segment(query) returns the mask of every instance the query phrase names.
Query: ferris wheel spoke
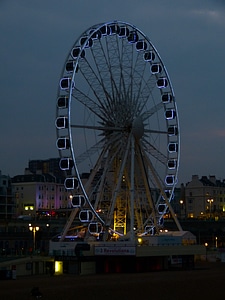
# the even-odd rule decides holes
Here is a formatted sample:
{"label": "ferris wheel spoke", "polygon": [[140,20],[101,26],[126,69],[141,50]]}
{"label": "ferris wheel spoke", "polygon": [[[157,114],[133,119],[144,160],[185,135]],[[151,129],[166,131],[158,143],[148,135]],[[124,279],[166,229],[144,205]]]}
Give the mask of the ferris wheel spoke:
{"label": "ferris wheel spoke", "polygon": [[146,104],[149,100],[152,97],[153,102],[154,100],[155,99],[151,96],[154,90],[155,88],[156,90],[155,76],[151,75],[150,76],[145,83],[144,81],[142,85],[140,88],[140,90],[138,96],[139,100],[139,104],[138,108],[140,112],[145,112],[145,108]]}
{"label": "ferris wheel spoke", "polygon": [[76,162],[78,165],[89,157],[96,153],[98,150],[102,149],[105,143],[105,139],[103,138],[94,145],[78,156],[76,158]]}
{"label": "ferris wheel spoke", "polygon": [[[119,70],[117,71],[121,72],[118,74],[120,79],[119,81],[118,79],[120,94],[124,95],[123,96],[123,97],[128,94],[129,89],[132,84],[132,79],[131,81],[132,75],[132,70],[133,58],[132,49],[126,39],[123,39],[121,45],[121,52],[119,58]],[[127,100],[129,99],[128,97]]]}
{"label": "ferris wheel spoke", "polygon": [[[109,58],[106,56],[110,54],[106,52],[104,48],[101,40],[99,40],[96,44],[96,46],[91,49],[92,56],[95,63],[98,78],[101,83],[104,93],[106,93],[107,97],[105,97],[106,104],[107,108],[111,106],[111,101],[114,97],[113,96],[113,91],[114,91],[113,87],[115,86],[113,83],[113,76],[111,68],[109,62]],[[107,46],[107,38],[105,41]]]}
{"label": "ferris wheel spoke", "polygon": [[85,125],[71,124],[71,128],[77,128],[88,129],[99,130],[105,132],[103,131],[112,132],[122,132],[126,130],[126,128],[116,127],[109,127],[103,126],[89,125]]}
{"label": "ferris wheel spoke", "polygon": [[149,157],[145,151],[142,151],[142,154],[144,158],[145,162],[146,164],[147,162],[148,168],[148,169],[151,173],[152,177],[155,182],[157,187],[163,195],[164,193],[164,184],[161,178],[154,167]]}
{"label": "ferris wheel spoke", "polygon": [[[112,39],[112,41],[107,40],[107,44],[108,62],[110,62],[109,68],[110,79],[112,91],[112,97],[116,106],[119,102],[123,102],[125,106],[126,105],[130,105],[129,101],[132,100],[131,94],[132,80],[132,74],[131,76],[133,59],[132,49],[125,39],[122,40],[122,47],[120,48],[118,44],[118,39]],[[114,66],[113,69],[110,65],[116,65],[117,67]]]}
{"label": "ferris wheel spoke", "polygon": [[133,85],[132,83],[133,89],[133,94],[135,94],[138,101],[135,103],[137,104],[136,111],[143,111],[144,108],[147,101],[148,101],[153,89],[154,89],[156,85],[155,82],[155,76],[153,76],[150,72],[150,70],[148,71],[149,75],[147,79],[145,79],[144,73],[148,64],[144,61],[142,52],[138,52],[138,54],[135,62],[133,68]]}
{"label": "ferris wheel spoke", "polygon": [[142,149],[146,152],[144,153],[148,153],[149,157],[150,155],[152,156],[162,163],[162,164],[166,165],[167,163],[167,156],[154,146],[145,139],[144,139],[142,143]]}
{"label": "ferris wheel spoke", "polygon": [[164,130],[157,130],[149,129],[145,129],[145,133],[149,133],[164,134],[168,134],[168,130],[164,131],[166,130],[162,131]]}
{"label": "ferris wheel spoke", "polygon": [[[112,114],[114,111],[117,104],[121,99],[122,92],[124,95],[125,88],[122,71],[123,66],[121,64],[121,56],[118,50],[118,41],[114,36],[109,39],[105,38],[106,49],[104,49],[102,42],[98,40],[97,46],[91,49],[92,54],[95,65],[98,72],[98,77],[101,83],[103,91],[106,95],[105,100],[106,115]],[[117,67],[112,68],[112,64],[116,62]],[[120,85],[122,81],[123,85]]]}
{"label": "ferris wheel spoke", "polygon": [[87,95],[80,90],[76,88],[74,88],[72,95],[74,99],[78,101],[83,105],[87,107],[92,113],[96,115],[101,119],[105,121],[109,118],[104,118],[104,116],[102,112],[104,111],[104,107],[103,106],[95,101]]}
{"label": "ferris wheel spoke", "polygon": [[[137,98],[143,97],[145,93],[143,92],[147,90],[148,90],[148,98],[149,96],[149,91],[150,85],[149,87],[149,82],[145,84],[145,80],[143,80],[145,76],[144,77],[144,73],[146,69],[146,65],[147,65],[143,58],[143,54],[142,52],[138,52],[138,54],[135,63],[134,61],[133,72],[133,86],[135,87],[134,94],[137,94]],[[149,71],[149,76],[151,77],[150,73]]]}
{"label": "ferris wheel spoke", "polygon": [[[102,80],[108,88],[108,92],[111,93],[111,97],[114,102],[119,98],[121,91],[120,85],[121,75],[121,51],[119,46],[117,37],[115,35],[108,38],[106,38],[105,41],[106,48],[104,49],[103,50],[103,45],[101,42],[100,45],[101,47],[98,49],[96,49],[92,52],[95,53],[95,57],[96,62],[97,66],[98,66],[99,74],[102,74]],[[103,65],[101,56],[99,56],[99,53],[103,54],[105,63]],[[114,103],[109,103],[109,105],[112,109],[112,112],[114,108],[114,104],[113,106],[110,105]]]}
{"label": "ferris wheel spoke", "polygon": [[154,114],[156,113],[163,108],[163,103],[161,102],[159,103],[147,111],[144,111],[144,113],[142,115],[143,122],[144,121],[148,119]]}
{"label": "ferris wheel spoke", "polygon": [[109,93],[106,89],[99,76],[87,60],[83,60],[81,65],[80,68],[80,72],[91,90],[94,96],[98,102],[101,108],[102,114],[105,114],[105,118],[106,117],[110,118],[110,114],[109,116],[108,113],[107,107],[111,102],[111,97]]}
{"label": "ferris wheel spoke", "polygon": [[[108,151],[111,146],[114,145],[114,147],[118,147],[117,145],[119,144],[121,139],[119,135],[114,135],[111,139],[110,141],[106,138],[105,137],[100,140],[96,143],[90,147],[84,152],[77,156],[76,161],[76,162],[78,165],[85,160],[93,155],[98,151],[102,149],[106,149],[104,153]],[[115,154],[116,156],[116,152],[115,150]]]}

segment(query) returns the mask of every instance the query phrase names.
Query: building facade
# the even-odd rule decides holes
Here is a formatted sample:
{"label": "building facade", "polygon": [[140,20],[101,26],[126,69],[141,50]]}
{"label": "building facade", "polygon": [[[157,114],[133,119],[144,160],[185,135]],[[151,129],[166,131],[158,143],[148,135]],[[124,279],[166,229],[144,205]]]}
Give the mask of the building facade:
{"label": "building facade", "polygon": [[220,218],[224,218],[225,214],[225,180],[221,181],[222,180],[217,180],[215,176],[202,176],[200,179],[198,175],[193,175],[191,181],[186,185],[185,190],[185,203],[186,217],[191,218],[198,218],[207,219],[212,218],[216,219]]}
{"label": "building facade", "polygon": [[[60,211],[71,209],[71,201],[69,192],[64,186],[64,173],[60,170],[58,157],[46,160],[33,160],[29,161],[28,168],[25,169],[24,175],[18,175],[12,178],[6,175],[2,175],[0,170],[0,219],[7,219],[16,218],[20,216],[29,216],[34,217],[38,214],[53,213]],[[205,219],[214,218],[225,218],[225,180],[219,180],[214,176],[203,176],[193,175],[192,180],[185,185],[175,188],[174,192],[174,196],[171,202],[171,205],[178,219],[195,218]],[[88,179],[90,173],[85,173],[80,176],[84,184]],[[168,214],[165,214],[164,218],[172,218],[168,210]],[[147,198],[143,194],[143,202]]]}
{"label": "building facade", "polygon": [[12,192],[11,179],[8,175],[2,175],[1,170],[0,173],[0,220],[6,219],[11,219],[15,212],[15,205],[14,200],[12,196]]}
{"label": "building facade", "polygon": [[35,217],[38,212],[39,215],[47,213],[51,215],[53,211],[61,209],[66,209],[71,208],[70,198],[68,193],[63,184],[57,182],[56,177],[50,174],[26,174],[24,175],[18,175],[12,178],[12,194],[15,199],[16,207],[16,217],[28,216]]}

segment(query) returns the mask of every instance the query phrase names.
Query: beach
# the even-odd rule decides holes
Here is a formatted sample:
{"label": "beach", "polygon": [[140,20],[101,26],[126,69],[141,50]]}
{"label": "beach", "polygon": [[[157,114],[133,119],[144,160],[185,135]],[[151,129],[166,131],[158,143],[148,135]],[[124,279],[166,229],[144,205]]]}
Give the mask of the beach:
{"label": "beach", "polygon": [[0,280],[0,296],[1,300],[26,299],[34,299],[30,294],[31,289],[37,286],[43,295],[43,299],[49,300],[53,299],[58,300],[82,299],[86,300],[121,299],[161,299],[165,300],[180,299],[184,300],[205,299],[203,300],[216,298],[223,299],[225,294],[224,288],[225,274],[225,263],[217,262],[202,262],[197,264],[193,270],[182,270],[154,271],[146,273],[132,273],[126,274],[122,273],[110,274],[101,274],[85,275],[81,276],[69,274],[49,276],[50,275],[38,275],[26,277],[19,277],[14,280]]}

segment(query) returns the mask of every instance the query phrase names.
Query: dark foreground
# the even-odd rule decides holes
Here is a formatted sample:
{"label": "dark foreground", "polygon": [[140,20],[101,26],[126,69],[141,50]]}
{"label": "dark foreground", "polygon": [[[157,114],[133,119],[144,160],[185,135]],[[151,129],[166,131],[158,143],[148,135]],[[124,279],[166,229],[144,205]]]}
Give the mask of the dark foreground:
{"label": "dark foreground", "polygon": [[35,299],[30,296],[30,290],[37,285],[43,294],[43,300],[62,300],[78,299],[89,300],[96,299],[100,300],[123,299],[145,299],[172,300],[180,299],[185,300],[206,299],[225,299],[225,291],[224,287],[225,277],[225,263],[217,262],[219,263],[198,263],[194,270],[164,271],[134,274],[116,274],[94,275],[76,276],[78,275],[44,276],[20,277],[15,280],[0,280],[0,300],[27,299]]}

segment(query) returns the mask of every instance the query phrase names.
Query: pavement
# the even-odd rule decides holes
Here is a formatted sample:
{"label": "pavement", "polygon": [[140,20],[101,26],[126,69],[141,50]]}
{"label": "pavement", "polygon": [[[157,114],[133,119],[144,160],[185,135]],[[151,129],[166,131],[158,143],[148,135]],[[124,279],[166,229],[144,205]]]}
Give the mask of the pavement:
{"label": "pavement", "polygon": [[224,283],[225,281],[225,263],[219,262],[200,262],[196,264],[195,269],[191,270],[154,271],[146,273],[135,273],[123,274],[119,273],[113,274],[105,274],[85,275],[81,276],[69,274],[55,276],[41,275],[18,277],[14,280],[0,280],[0,299],[5,300],[34,299],[30,294],[32,287],[38,287],[43,296],[41,299],[45,300],[68,300],[73,299],[88,300],[92,300],[96,299],[100,300],[123,299],[139,299],[175,300],[216,299],[225,299]]}

